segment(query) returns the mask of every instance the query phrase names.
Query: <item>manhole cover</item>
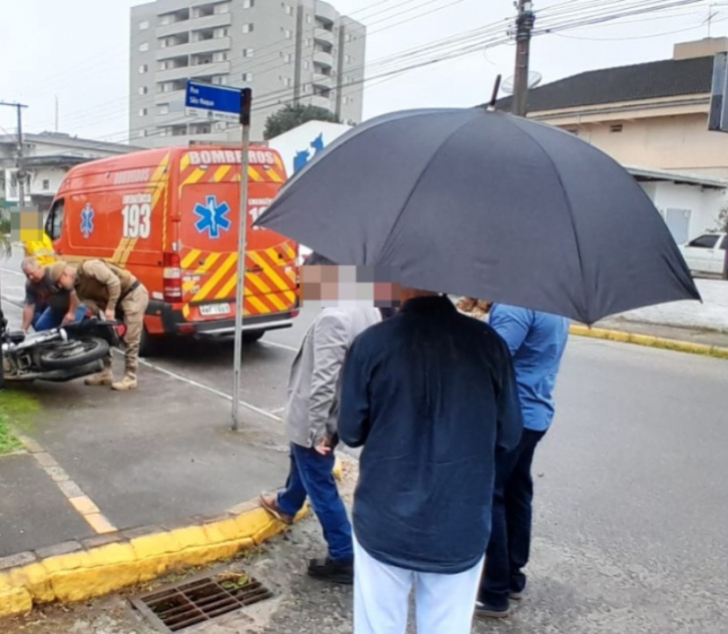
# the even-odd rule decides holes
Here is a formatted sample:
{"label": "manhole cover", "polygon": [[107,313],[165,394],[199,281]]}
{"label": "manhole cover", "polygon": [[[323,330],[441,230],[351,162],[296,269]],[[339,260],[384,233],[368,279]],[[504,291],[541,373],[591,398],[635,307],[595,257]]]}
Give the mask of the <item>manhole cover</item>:
{"label": "manhole cover", "polygon": [[175,632],[219,617],[243,607],[248,606],[272,597],[272,593],[261,583],[245,573],[225,572],[213,576],[197,578],[132,599],[132,604],[152,623],[163,632]]}

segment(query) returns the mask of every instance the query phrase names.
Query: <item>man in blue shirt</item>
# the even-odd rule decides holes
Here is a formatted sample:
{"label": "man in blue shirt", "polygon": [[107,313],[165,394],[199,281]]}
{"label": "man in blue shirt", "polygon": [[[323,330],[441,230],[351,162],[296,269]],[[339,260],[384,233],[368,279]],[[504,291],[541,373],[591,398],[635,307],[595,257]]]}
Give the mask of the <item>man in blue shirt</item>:
{"label": "man in blue shirt", "polygon": [[363,447],[353,512],[355,561],[354,572],[354,634],[404,634],[407,623],[408,599],[413,584],[416,589],[418,631],[469,634],[485,550],[488,542],[495,473],[495,449],[512,450],[517,446],[523,428],[511,357],[503,340],[486,324],[459,314],[448,298],[422,291],[403,290],[403,307],[397,314],[362,333],[351,347],[343,372],[339,427],[340,439],[351,447]]}
{"label": "man in blue shirt", "polygon": [[493,507],[491,536],[486,555],[487,564],[481,584],[476,610],[477,615],[498,618],[506,617],[509,613],[509,599],[520,599],[526,584],[526,576],[522,571],[529,559],[531,534],[533,489],[531,466],[536,447],[550,426],[554,415],[553,391],[568,337],[569,322],[566,318],[526,309],[496,304],[491,310],[490,325],[505,341],[513,358],[525,430],[515,451],[499,453]]}

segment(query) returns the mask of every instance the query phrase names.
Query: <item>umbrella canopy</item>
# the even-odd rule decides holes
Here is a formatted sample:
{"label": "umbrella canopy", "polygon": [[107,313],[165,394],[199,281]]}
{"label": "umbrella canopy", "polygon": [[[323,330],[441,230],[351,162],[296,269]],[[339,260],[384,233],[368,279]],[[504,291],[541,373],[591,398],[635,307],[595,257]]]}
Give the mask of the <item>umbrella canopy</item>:
{"label": "umbrella canopy", "polygon": [[658,211],[636,181],[613,159],[567,132],[529,120],[476,108],[404,111],[376,118],[349,131],[291,180],[274,203],[255,223],[289,236],[335,262],[383,267],[405,286],[476,297],[545,311],[592,323],[608,315],[643,306],[676,300],[700,298],[685,262]]}

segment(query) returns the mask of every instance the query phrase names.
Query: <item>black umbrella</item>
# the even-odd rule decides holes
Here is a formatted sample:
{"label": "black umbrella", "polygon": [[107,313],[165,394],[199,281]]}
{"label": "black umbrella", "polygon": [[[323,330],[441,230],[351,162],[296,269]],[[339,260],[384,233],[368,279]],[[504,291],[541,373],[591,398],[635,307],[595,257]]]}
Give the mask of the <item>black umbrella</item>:
{"label": "black umbrella", "polygon": [[406,286],[482,298],[568,316],[586,323],[632,308],[676,300],[701,298],[668,229],[647,195],[629,174],[611,158],[571,134],[543,124],[477,108],[405,111],[376,118],[351,130],[293,178],[257,223],[295,239],[337,263],[382,266]]}

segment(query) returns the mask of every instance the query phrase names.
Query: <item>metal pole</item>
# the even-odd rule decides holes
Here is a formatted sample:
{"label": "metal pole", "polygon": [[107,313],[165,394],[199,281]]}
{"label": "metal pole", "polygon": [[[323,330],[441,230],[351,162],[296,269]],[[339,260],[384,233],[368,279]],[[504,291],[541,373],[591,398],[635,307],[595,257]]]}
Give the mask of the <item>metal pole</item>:
{"label": "metal pole", "polygon": [[23,142],[22,119],[22,108],[18,103],[17,108],[17,124],[18,146],[17,155],[18,173],[18,183],[19,205],[21,212],[25,207],[25,174],[23,156]]}
{"label": "metal pole", "polygon": [[248,181],[252,90],[248,88],[242,90],[241,95],[242,150],[239,224],[236,299],[234,350],[234,374],[232,420],[232,429],[236,432],[239,428],[239,411],[242,356],[242,337],[244,313],[244,297],[246,262],[246,252]]}
{"label": "metal pole", "polygon": [[17,112],[17,159],[16,163],[18,168],[17,176],[18,180],[19,204],[21,211],[25,205],[25,184],[24,153],[23,142],[22,119],[22,109],[29,107],[23,104],[0,101],[0,106],[6,106],[15,108]]}
{"label": "metal pole", "polygon": [[518,11],[516,37],[517,45],[512,112],[515,116],[527,116],[527,102],[529,86],[528,82],[531,35],[535,21],[535,16],[532,10],[532,2],[528,0],[518,0]]}

